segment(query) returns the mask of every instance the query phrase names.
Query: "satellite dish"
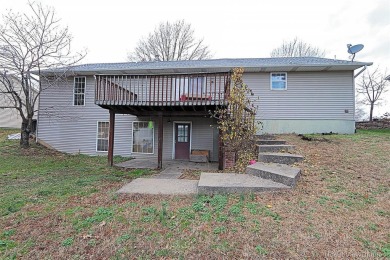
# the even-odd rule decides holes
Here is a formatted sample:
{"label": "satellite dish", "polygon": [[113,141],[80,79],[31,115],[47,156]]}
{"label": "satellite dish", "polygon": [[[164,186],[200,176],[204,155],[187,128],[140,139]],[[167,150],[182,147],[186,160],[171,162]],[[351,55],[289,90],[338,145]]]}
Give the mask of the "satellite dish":
{"label": "satellite dish", "polygon": [[350,61],[353,61],[355,56],[357,52],[361,51],[364,47],[364,45],[362,44],[353,45],[351,44],[347,44],[348,52],[348,53],[352,54],[352,60]]}

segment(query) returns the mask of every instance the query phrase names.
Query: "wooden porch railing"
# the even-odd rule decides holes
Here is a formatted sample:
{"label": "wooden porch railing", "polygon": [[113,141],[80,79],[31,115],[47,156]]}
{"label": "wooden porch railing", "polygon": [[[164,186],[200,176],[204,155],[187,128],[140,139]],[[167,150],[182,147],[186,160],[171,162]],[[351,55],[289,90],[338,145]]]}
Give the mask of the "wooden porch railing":
{"label": "wooden porch railing", "polygon": [[96,75],[96,81],[95,102],[97,105],[140,106],[184,106],[189,105],[193,106],[216,105],[224,105],[226,103],[230,88],[230,72],[222,73],[183,74],[161,75]]}

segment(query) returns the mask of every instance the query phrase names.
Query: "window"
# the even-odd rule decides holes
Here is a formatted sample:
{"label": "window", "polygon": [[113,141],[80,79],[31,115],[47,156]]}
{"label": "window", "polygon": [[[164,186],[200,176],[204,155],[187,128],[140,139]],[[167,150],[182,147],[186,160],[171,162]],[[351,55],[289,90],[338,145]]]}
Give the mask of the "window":
{"label": "window", "polygon": [[109,122],[98,122],[97,129],[97,141],[96,150],[99,151],[108,151],[108,146],[109,128]]}
{"label": "window", "polygon": [[185,124],[181,124],[177,125],[177,141],[180,142],[189,142],[189,132],[188,134],[189,129],[189,125]]}
{"label": "window", "polygon": [[154,150],[154,123],[151,121],[148,122],[146,121],[142,122],[133,122],[133,150],[132,148],[133,153],[138,153],[153,154]]}
{"label": "window", "polygon": [[283,73],[284,72],[280,73],[271,73],[270,78],[271,76],[271,90],[287,90],[287,73]]}
{"label": "window", "polygon": [[85,104],[85,91],[86,81],[86,77],[75,77],[74,80],[74,95],[73,102],[74,106],[84,106]]}

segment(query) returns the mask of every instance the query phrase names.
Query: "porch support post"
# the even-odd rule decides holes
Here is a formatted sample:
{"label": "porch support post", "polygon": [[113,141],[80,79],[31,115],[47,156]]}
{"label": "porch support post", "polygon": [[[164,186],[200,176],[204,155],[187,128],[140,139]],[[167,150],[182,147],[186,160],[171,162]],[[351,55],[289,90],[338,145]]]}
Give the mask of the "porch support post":
{"label": "porch support post", "polygon": [[219,130],[218,137],[218,146],[219,150],[218,157],[218,163],[219,161],[218,168],[220,170],[224,170],[224,156],[223,154],[224,152],[222,138],[222,132],[223,131]]}
{"label": "porch support post", "polygon": [[163,143],[163,116],[161,112],[160,112],[158,116],[158,169],[162,169],[162,161]]}
{"label": "porch support post", "polygon": [[115,120],[115,113],[114,111],[110,109],[109,111],[110,115],[109,120],[109,134],[108,153],[108,164],[109,166],[113,166],[113,160],[114,142],[114,138]]}

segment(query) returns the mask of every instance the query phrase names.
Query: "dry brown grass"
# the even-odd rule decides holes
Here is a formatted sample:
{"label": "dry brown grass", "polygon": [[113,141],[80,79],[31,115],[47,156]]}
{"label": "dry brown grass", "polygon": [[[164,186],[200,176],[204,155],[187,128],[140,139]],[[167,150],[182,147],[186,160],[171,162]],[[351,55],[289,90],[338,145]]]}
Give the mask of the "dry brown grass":
{"label": "dry brown grass", "polygon": [[[0,218],[1,241],[13,241],[14,245],[0,247],[0,258],[13,257],[24,259],[146,259],[150,258],[169,259],[175,258],[190,259],[262,259],[381,259],[390,247],[390,208],[389,204],[390,164],[390,133],[372,135],[367,133],[350,136],[324,136],[328,141],[305,141],[294,135],[282,136],[297,147],[297,152],[305,156],[306,160],[298,165],[304,171],[294,191],[241,196],[235,195],[210,197],[118,195],[113,193],[125,183],[107,179],[96,183],[97,192],[72,196],[62,200],[49,196],[39,202],[29,202],[19,211]],[[12,231],[10,235],[4,235],[4,231]],[[189,177],[198,173],[187,172]],[[32,197],[28,190],[22,192]]]}

